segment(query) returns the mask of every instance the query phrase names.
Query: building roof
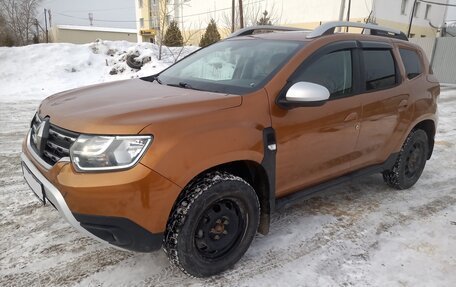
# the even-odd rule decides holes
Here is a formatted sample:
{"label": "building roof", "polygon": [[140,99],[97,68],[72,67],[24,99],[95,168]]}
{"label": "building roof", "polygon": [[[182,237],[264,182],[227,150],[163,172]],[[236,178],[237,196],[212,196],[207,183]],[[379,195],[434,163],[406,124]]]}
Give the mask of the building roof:
{"label": "building roof", "polygon": [[107,32],[122,33],[132,33],[136,34],[138,30],[134,29],[120,28],[104,27],[86,26],[66,25],[57,25],[58,30],[59,29],[66,30],[70,30],[91,31]]}

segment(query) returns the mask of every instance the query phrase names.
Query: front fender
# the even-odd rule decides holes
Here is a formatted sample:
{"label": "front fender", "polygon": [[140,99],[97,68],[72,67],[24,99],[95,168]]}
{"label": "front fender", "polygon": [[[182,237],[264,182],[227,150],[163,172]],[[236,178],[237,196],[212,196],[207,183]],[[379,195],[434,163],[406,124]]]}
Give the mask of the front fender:
{"label": "front fender", "polygon": [[263,130],[270,125],[269,109],[266,96],[262,91],[257,93],[243,96],[243,102],[241,106],[188,117],[152,124],[144,129],[141,133],[154,135],[154,140],[149,150],[140,162],[183,188],[196,176],[202,172],[216,166],[229,162],[244,160],[261,163],[264,156]]}

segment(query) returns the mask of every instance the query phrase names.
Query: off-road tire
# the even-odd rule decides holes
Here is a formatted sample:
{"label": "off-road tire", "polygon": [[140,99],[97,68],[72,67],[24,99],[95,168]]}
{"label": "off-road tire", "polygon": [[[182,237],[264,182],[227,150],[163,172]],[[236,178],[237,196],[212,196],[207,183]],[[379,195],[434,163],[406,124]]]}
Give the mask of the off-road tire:
{"label": "off-road tire", "polygon": [[[258,198],[253,188],[243,179],[228,173],[215,171],[208,173],[189,184],[178,198],[169,218],[163,241],[163,248],[171,263],[189,276],[198,277],[205,277],[217,274],[232,267],[244,254],[250,245],[256,233],[259,222],[260,210]],[[219,245],[223,245],[227,243],[221,250],[217,250]],[[218,222],[214,227],[210,228],[214,222]]]}
{"label": "off-road tire", "polygon": [[420,129],[412,131],[408,136],[403,145],[396,161],[392,169],[383,172],[383,180],[391,187],[400,190],[407,189],[413,186],[419,179],[424,169],[429,152],[429,144],[426,132]]}

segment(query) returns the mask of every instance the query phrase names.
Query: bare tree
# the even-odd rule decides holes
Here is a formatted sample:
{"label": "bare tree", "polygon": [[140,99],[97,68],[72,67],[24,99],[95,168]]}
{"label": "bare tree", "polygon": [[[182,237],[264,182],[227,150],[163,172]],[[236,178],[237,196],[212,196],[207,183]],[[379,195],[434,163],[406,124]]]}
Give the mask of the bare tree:
{"label": "bare tree", "polygon": [[5,28],[9,30],[17,45],[25,45],[30,43],[33,38],[33,28],[35,24],[36,15],[37,7],[41,0],[0,0],[0,12],[4,18],[5,24]]}
{"label": "bare tree", "polygon": [[201,23],[186,27],[182,32],[183,38],[183,46],[181,47],[176,48],[176,47],[172,48],[165,46],[172,56],[175,63],[176,62],[180,59],[180,58],[186,46],[188,46],[191,40],[197,35],[201,32]]}
{"label": "bare tree", "polygon": [[169,11],[168,6],[167,0],[160,0],[159,3],[158,7],[159,11],[159,18],[158,16],[159,22],[159,29],[155,39],[159,47],[159,51],[158,60],[162,60],[162,56],[163,46],[164,36],[166,32],[167,27],[169,23],[170,13],[173,11]]}
{"label": "bare tree", "polygon": [[0,46],[13,46],[14,44],[14,40],[12,37],[11,33],[8,28],[7,30],[6,23],[6,22],[2,14],[0,12]]}
{"label": "bare tree", "polygon": [[259,5],[252,5],[248,6],[248,8],[245,13],[246,25],[249,26],[257,25],[260,21],[261,18],[263,18],[265,12],[267,11],[267,16],[271,25],[275,25],[281,21],[281,16],[274,2],[270,7],[265,8]]}
{"label": "bare tree", "polygon": [[156,42],[159,48],[159,52],[158,59],[161,60],[163,56],[163,46],[170,53],[175,63],[178,60],[182,54],[185,46],[188,46],[195,36],[201,33],[202,22],[192,24],[182,27],[181,31],[183,38],[183,47],[173,48],[168,47],[163,45],[165,34],[170,22],[171,16],[174,12],[175,5],[170,5],[167,0],[161,0],[159,6],[159,29],[156,35]]}
{"label": "bare tree", "polygon": [[[267,10],[269,20],[273,26],[281,21],[281,16],[279,10],[274,3],[265,9],[264,5],[261,5],[261,3],[253,2],[244,2],[244,6],[243,10],[244,18],[244,23],[246,27],[251,26],[257,25],[257,24],[263,16],[264,11]],[[231,11],[222,14],[219,23],[221,28],[228,30],[230,30],[232,26],[232,18]],[[234,22],[234,30],[240,29],[240,17],[239,13],[235,13]]]}

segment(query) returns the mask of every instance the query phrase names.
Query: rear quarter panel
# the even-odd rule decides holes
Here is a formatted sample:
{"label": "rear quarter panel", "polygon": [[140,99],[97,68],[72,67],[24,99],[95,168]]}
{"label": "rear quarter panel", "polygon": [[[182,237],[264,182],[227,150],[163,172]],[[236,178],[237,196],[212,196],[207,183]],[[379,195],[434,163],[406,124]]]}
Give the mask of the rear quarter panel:
{"label": "rear quarter panel", "polygon": [[398,41],[394,43],[397,49],[410,49],[416,51],[420,56],[423,73],[417,77],[410,79],[407,78],[402,60],[399,56],[401,68],[404,84],[409,91],[410,94],[411,114],[412,112],[410,124],[407,129],[407,132],[402,135],[401,139],[397,144],[394,151],[399,151],[407,136],[416,125],[425,120],[432,120],[436,127],[438,122],[437,105],[438,97],[440,93],[440,85],[436,77],[432,74],[430,74],[430,64],[422,48],[417,45],[408,42]]}

